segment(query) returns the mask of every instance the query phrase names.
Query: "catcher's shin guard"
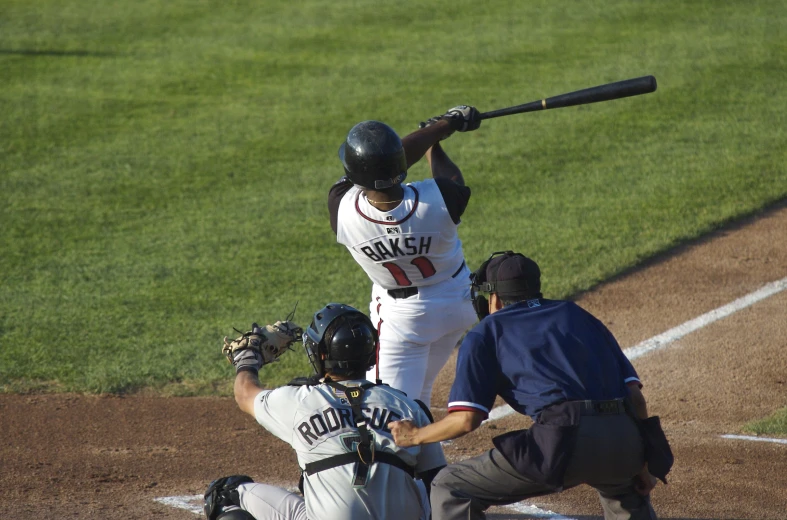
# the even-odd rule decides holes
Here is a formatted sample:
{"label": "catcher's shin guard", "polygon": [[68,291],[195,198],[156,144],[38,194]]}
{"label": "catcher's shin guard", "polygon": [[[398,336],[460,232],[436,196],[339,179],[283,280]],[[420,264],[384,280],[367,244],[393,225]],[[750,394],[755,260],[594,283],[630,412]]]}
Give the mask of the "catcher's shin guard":
{"label": "catcher's shin guard", "polygon": [[[225,516],[224,509],[233,506],[239,507],[239,498],[237,489],[239,485],[253,482],[253,479],[245,475],[234,475],[217,479],[210,483],[204,495],[203,511],[205,515],[206,520],[217,520],[221,518],[224,520],[244,520],[248,518],[254,519],[250,514],[248,517],[241,517]],[[231,510],[225,513],[231,513],[235,511]]]}

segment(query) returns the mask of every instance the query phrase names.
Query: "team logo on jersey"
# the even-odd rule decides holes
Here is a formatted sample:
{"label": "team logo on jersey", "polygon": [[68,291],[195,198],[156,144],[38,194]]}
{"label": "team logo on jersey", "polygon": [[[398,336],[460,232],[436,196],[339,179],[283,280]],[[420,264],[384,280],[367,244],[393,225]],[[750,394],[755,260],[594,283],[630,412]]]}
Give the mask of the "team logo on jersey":
{"label": "team logo on jersey", "polygon": [[540,307],[541,305],[539,299],[530,299],[532,300],[527,300],[526,305],[530,308]]}
{"label": "team logo on jersey", "polygon": [[386,229],[386,233],[389,234],[400,234],[400,229],[397,227],[387,227]]}
{"label": "team logo on jersey", "polygon": [[[360,435],[357,433],[349,433],[340,435],[340,439],[347,453],[348,452],[356,452],[360,443]],[[375,436],[373,431],[369,431],[372,441],[371,445],[374,445]]]}
{"label": "team logo on jersey", "polygon": [[349,404],[349,402],[346,395],[344,391],[335,388],[331,388],[332,393],[339,399],[342,404]]}

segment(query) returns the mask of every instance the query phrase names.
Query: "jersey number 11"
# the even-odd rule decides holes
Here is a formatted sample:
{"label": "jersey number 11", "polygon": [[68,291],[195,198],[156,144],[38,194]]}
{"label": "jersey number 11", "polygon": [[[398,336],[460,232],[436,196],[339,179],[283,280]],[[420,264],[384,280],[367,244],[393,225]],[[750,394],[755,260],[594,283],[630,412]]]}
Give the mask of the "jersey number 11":
{"label": "jersey number 11", "polygon": [[[424,280],[436,274],[436,269],[430,260],[424,256],[419,256],[410,261],[410,264],[415,266]],[[393,262],[386,262],[382,264],[391,274],[396,282],[398,286],[411,286],[412,282],[407,276],[405,272],[400,266]]]}

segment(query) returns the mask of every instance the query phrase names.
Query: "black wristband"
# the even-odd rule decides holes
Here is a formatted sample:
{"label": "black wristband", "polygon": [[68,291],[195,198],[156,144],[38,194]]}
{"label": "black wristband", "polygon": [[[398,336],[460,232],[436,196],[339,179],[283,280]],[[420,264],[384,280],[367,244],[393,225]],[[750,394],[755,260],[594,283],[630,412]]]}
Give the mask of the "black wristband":
{"label": "black wristband", "polygon": [[244,365],[246,366],[241,366],[237,368],[236,369],[236,375],[240,373],[240,372],[247,371],[251,372],[256,376],[258,376],[259,370],[256,368],[252,366]]}

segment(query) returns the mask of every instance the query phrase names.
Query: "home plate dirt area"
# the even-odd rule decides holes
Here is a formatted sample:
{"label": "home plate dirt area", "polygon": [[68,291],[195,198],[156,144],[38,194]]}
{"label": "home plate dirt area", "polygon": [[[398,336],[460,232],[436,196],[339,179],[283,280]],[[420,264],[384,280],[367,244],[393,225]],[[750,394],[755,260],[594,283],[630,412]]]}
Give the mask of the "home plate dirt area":
{"label": "home plate dirt area", "polygon": [[[784,439],[758,438],[741,431],[743,423],[769,415],[787,403],[787,204],[782,203],[755,217],[708,235],[575,298],[608,325],[624,349],[656,345],[631,359],[642,379],[651,414],[660,416],[677,458],[667,486],[660,484],[652,494],[655,510],[663,519],[787,519],[787,444]],[[1,517],[12,519],[67,518],[136,519],[147,518],[198,519],[194,511],[160,499],[170,497],[187,498],[202,494],[210,480],[228,474],[245,473],[257,480],[293,488],[299,476],[294,452],[239,411],[231,398],[161,398],[146,396],[0,395],[0,487],[5,491]],[[601,519],[601,507],[593,489],[582,487],[491,511],[489,518]],[[527,427],[530,419],[502,413],[473,433],[445,445],[446,456],[454,462],[477,454],[491,447],[491,438],[509,429]],[[441,417],[453,376],[453,359],[440,375],[432,404]]]}

